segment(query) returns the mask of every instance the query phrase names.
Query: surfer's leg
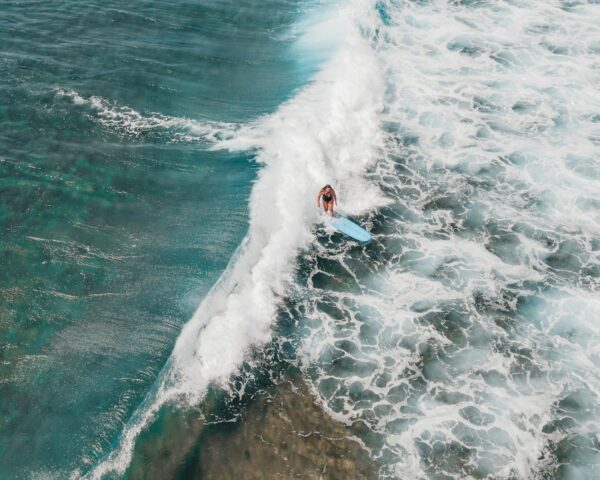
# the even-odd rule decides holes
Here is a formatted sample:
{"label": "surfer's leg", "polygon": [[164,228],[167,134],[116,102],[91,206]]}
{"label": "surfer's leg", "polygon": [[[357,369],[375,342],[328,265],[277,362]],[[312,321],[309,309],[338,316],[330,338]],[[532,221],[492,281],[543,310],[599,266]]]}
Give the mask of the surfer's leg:
{"label": "surfer's leg", "polygon": [[332,218],[334,217],[334,213],[333,209],[334,203],[333,201],[329,202],[328,203],[328,210]]}

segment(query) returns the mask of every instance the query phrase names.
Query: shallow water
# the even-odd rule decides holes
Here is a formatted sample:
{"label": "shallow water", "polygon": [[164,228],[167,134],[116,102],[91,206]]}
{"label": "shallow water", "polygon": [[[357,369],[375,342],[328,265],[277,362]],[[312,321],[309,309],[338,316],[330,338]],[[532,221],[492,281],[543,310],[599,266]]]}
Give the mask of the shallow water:
{"label": "shallow water", "polygon": [[142,433],[138,439],[132,461],[124,475],[126,479],[167,478],[183,479],[190,478],[217,479],[241,476],[246,479],[279,478],[342,479],[346,478],[369,479],[377,478],[377,465],[355,439],[358,428],[345,426],[333,419],[314,402],[302,379],[294,369],[287,369],[274,384],[263,378],[259,381],[254,377],[255,386],[249,388],[243,399],[228,397],[216,392],[209,392],[202,405],[187,410],[168,408],[162,410],[150,428]]}
{"label": "shallow water", "polygon": [[[53,42],[41,41],[57,14],[42,10],[26,17],[16,4],[5,18],[24,23],[11,32],[4,63],[9,79],[3,86],[2,182],[2,268],[3,401],[2,474],[11,476],[133,478],[142,467],[170,450],[175,471],[189,479],[220,466],[217,445],[258,434],[263,426],[261,391],[274,391],[288,372],[299,371],[310,392],[300,394],[328,414],[372,459],[353,466],[382,478],[589,479],[600,475],[599,345],[600,229],[597,158],[599,137],[599,6],[589,2],[526,2],[359,1],[310,6],[295,4],[176,4],[167,14],[151,2],[143,3],[144,14],[84,3],[61,5],[77,21],[52,31],[73,58],[65,64]],[[324,228],[309,193],[327,182],[336,186],[342,211],[370,229],[375,241],[362,247]],[[264,455],[259,462],[281,473],[286,467]],[[309,455],[311,465],[320,463],[318,451]],[[173,454],[173,437],[183,446]],[[23,444],[36,447],[24,456]]]}

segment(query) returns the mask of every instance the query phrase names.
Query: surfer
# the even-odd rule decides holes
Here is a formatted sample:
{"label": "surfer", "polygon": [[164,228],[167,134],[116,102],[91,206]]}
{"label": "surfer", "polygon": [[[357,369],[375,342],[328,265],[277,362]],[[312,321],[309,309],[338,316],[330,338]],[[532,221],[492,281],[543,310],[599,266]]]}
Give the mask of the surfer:
{"label": "surfer", "polygon": [[323,201],[324,213],[329,212],[332,218],[334,217],[334,212],[333,210],[334,204],[337,205],[337,199],[336,194],[332,187],[327,183],[319,192],[317,198],[317,205],[320,209],[320,202]]}

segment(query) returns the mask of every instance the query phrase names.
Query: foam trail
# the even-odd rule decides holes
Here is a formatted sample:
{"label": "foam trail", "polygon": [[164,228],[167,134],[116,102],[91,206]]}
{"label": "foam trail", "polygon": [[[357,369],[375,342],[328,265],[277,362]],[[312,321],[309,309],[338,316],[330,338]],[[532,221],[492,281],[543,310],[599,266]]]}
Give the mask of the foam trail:
{"label": "foam trail", "polygon": [[348,213],[359,213],[386,203],[379,190],[364,180],[365,169],[373,163],[381,143],[379,116],[382,108],[384,86],[369,41],[359,29],[355,19],[373,14],[368,5],[359,4],[336,10],[327,19],[323,28],[330,28],[333,21],[338,27],[342,40],[330,59],[305,89],[274,113],[240,130],[231,138],[217,143],[214,147],[233,150],[257,149],[257,160],[264,164],[250,198],[250,223],[247,237],[227,272],[202,303],[179,337],[171,357],[154,389],[124,429],[118,447],[85,478],[100,478],[111,472],[123,473],[130,461],[136,437],[164,402],[179,401],[191,404],[200,402],[210,384],[225,385],[243,360],[250,346],[263,344],[271,338],[271,329],[278,303],[292,277],[298,251],[313,239],[312,226],[319,217],[315,203],[316,192],[325,183],[335,184],[341,202]]}
{"label": "foam trail", "polygon": [[73,90],[57,89],[56,97],[69,99],[75,104],[89,108],[94,113],[87,115],[93,120],[108,128],[126,136],[135,137],[154,132],[170,133],[174,142],[207,142],[211,144],[232,136],[238,126],[232,123],[211,121],[199,121],[185,118],[168,116],[155,112],[151,112],[145,115],[127,106],[118,106],[99,96],[94,96],[87,98],[83,97]]}

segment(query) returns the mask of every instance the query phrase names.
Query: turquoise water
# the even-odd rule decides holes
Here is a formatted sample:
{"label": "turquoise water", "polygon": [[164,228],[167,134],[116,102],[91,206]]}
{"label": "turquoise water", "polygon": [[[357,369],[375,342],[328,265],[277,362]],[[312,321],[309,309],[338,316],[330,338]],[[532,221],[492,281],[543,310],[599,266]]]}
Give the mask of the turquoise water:
{"label": "turquoise water", "polygon": [[0,264],[0,329],[2,397],[0,403],[0,478],[31,478],[39,473],[62,479],[77,468],[86,468],[109,450],[121,427],[146,393],[169,354],[181,327],[220,275],[247,230],[248,196],[257,171],[250,154],[207,151],[204,120],[238,123],[271,111],[303,82],[311,68],[297,62],[289,53],[293,40],[288,31],[301,12],[297,3],[209,2],[138,2],[133,9],[119,2],[5,2],[0,13]]}
{"label": "turquoise water", "polygon": [[[226,439],[244,417],[244,409],[292,372],[318,408],[345,425],[378,466],[377,478],[422,479],[584,480],[600,477],[600,329],[597,324],[600,284],[599,56],[600,12],[596,2],[551,0],[547,2],[360,0],[323,4],[276,2],[141,2],[134,9],[115,2],[8,3],[0,15],[0,232],[0,387],[0,478],[146,478],[173,471],[172,478],[194,478],[214,434]],[[336,187],[340,212],[368,228],[375,240],[360,246],[325,226],[313,197],[326,182]]]}

